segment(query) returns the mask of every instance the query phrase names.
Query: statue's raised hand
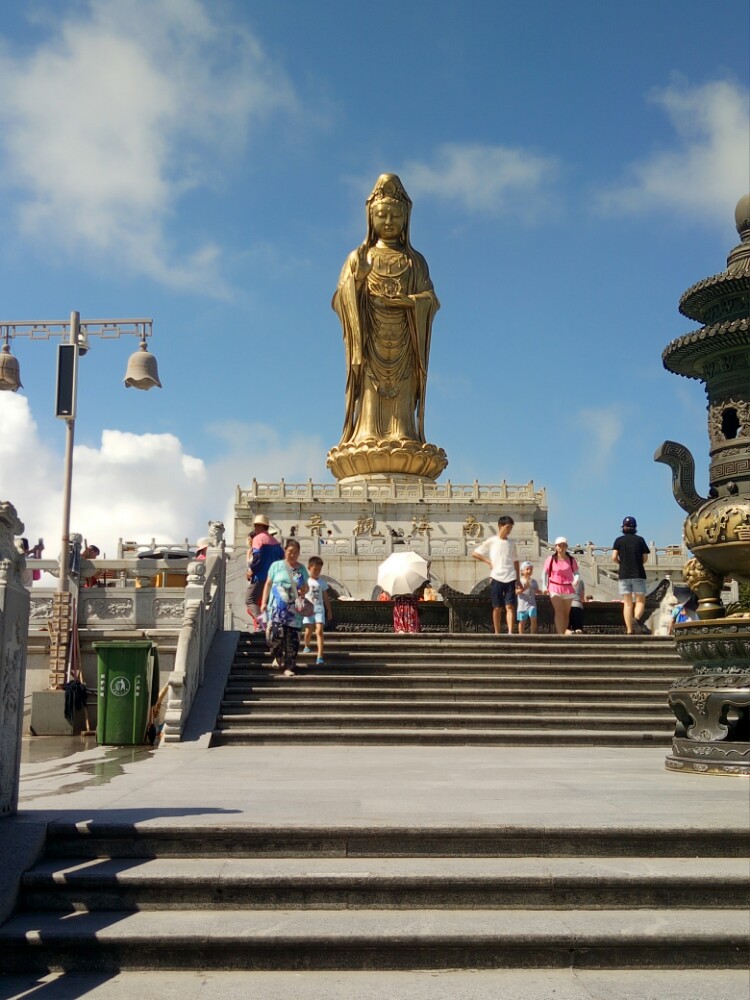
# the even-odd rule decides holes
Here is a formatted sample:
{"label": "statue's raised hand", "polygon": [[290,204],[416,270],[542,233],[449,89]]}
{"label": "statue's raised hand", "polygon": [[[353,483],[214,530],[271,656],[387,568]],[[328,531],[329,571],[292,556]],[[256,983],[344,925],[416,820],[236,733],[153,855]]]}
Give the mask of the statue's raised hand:
{"label": "statue's raised hand", "polygon": [[371,271],[373,266],[373,260],[368,248],[361,246],[357,252],[356,263],[355,280],[360,281],[365,280]]}

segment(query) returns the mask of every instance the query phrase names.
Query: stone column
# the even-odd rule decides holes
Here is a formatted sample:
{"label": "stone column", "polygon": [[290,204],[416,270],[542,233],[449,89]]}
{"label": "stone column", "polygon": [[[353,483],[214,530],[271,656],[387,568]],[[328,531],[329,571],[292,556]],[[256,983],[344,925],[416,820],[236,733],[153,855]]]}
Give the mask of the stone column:
{"label": "stone column", "polygon": [[17,516],[15,508],[8,502],[0,502],[0,818],[17,812],[24,705],[24,694],[30,597],[28,591],[22,584],[21,573],[25,566],[25,560],[15,549],[14,536],[22,534],[24,526]]}

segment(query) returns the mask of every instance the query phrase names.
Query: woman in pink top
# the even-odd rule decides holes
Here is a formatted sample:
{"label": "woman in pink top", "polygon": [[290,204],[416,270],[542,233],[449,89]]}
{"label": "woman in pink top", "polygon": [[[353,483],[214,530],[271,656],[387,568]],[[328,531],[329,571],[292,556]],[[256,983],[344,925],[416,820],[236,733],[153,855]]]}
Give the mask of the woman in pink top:
{"label": "woman in pink top", "polygon": [[575,583],[577,582],[578,566],[574,557],[567,552],[568,543],[566,538],[560,536],[555,541],[555,551],[546,561],[544,567],[544,582],[545,590],[549,593],[555,616],[555,630],[557,634],[565,634],[568,624],[571,602],[575,595]]}

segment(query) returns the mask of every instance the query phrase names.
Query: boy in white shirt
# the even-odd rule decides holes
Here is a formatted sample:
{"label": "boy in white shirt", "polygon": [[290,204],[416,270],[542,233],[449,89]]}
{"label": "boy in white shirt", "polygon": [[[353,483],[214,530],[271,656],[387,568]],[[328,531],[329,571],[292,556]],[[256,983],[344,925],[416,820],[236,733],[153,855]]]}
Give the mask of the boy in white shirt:
{"label": "boy in white shirt", "polygon": [[490,567],[493,630],[500,635],[503,607],[505,612],[508,633],[512,635],[516,604],[516,590],[520,583],[520,567],[515,543],[508,538],[515,523],[510,515],[503,515],[498,520],[497,536],[486,540],[471,553],[473,558],[485,563]]}
{"label": "boy in white shirt", "polygon": [[317,649],[316,665],[324,665],[324,628],[326,620],[331,618],[331,607],[327,582],[320,576],[323,566],[323,560],[318,556],[312,556],[308,562],[308,590],[306,596],[313,604],[314,612],[312,616],[303,618],[303,623],[305,627],[303,654],[312,652],[311,647],[313,628],[315,633]]}

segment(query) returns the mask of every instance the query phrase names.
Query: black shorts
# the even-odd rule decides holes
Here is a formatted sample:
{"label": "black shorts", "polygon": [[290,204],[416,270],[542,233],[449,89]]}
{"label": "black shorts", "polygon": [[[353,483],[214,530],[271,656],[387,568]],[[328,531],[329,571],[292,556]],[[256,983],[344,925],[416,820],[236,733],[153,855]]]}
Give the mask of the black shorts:
{"label": "black shorts", "polygon": [[491,582],[491,599],[493,608],[515,606],[516,602],[516,579],[506,582],[502,582],[492,579]]}
{"label": "black shorts", "polygon": [[584,612],[582,607],[571,607],[569,615],[568,628],[573,631],[578,631],[583,629],[584,625]]}

